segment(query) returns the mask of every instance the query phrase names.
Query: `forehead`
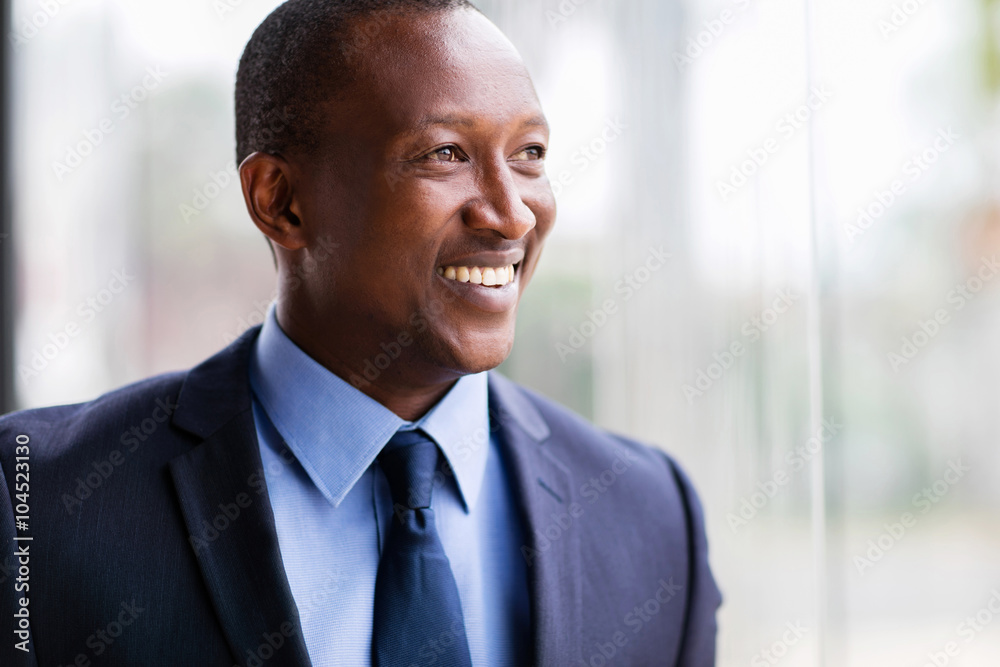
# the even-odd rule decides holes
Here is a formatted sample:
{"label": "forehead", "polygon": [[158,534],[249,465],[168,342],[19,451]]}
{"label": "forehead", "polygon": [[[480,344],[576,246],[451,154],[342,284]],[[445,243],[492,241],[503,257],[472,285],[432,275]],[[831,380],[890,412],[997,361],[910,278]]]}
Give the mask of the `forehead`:
{"label": "forehead", "polygon": [[461,9],[441,12],[377,14],[355,22],[348,40],[364,34],[366,44],[355,53],[349,63],[355,74],[350,93],[352,101],[366,108],[357,110],[401,129],[418,129],[422,126],[446,120],[457,124],[500,123],[514,121],[544,123],[539,102],[530,77],[517,51],[497,27],[475,10]]}

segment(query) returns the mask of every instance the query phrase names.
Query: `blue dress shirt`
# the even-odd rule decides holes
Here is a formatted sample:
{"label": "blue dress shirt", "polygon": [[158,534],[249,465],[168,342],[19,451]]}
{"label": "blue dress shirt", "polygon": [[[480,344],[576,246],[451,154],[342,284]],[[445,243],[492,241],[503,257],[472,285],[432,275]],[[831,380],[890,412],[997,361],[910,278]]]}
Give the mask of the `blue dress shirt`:
{"label": "blue dress shirt", "polygon": [[374,462],[382,448],[399,428],[421,428],[437,443],[455,474],[438,476],[431,501],[444,550],[448,555],[460,594],[472,661],[476,667],[522,667],[529,663],[531,634],[527,567],[520,551],[522,532],[504,464],[489,426],[486,373],[462,377],[426,415],[414,423],[405,421],[317,363],[292,342],[280,328],[272,304],[256,343],[250,369],[254,417],[284,568],[299,614],[306,646],[314,667],[368,665],[371,661],[374,589],[379,559],[392,515],[392,501],[387,481]]}

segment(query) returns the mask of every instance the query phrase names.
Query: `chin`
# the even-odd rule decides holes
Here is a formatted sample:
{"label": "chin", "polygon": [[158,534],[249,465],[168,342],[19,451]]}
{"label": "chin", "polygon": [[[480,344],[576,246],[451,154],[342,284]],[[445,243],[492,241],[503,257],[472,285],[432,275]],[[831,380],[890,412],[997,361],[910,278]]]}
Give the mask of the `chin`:
{"label": "chin", "polygon": [[447,342],[443,341],[435,356],[442,367],[449,368],[461,375],[476,374],[496,368],[509,356],[514,343],[513,326],[510,331],[468,334],[456,338]]}
{"label": "chin", "polygon": [[513,348],[513,336],[506,338],[494,338],[485,346],[477,346],[473,349],[466,349],[461,351],[459,357],[462,362],[460,368],[467,374],[478,373],[494,369],[506,360]]}
{"label": "chin", "polygon": [[467,374],[474,374],[494,369],[503,363],[509,355],[510,349],[508,348],[503,354],[493,354],[488,356],[482,355],[470,361],[466,364],[466,370]]}

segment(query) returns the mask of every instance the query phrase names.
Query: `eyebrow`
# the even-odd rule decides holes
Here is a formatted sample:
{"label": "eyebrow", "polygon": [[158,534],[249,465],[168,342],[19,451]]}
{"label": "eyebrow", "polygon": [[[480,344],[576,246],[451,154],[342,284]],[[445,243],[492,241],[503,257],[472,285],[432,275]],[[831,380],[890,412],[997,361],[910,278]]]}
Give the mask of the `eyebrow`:
{"label": "eyebrow", "polygon": [[[420,120],[415,127],[416,131],[423,130],[435,126],[460,126],[471,128],[475,123],[474,119],[456,116],[427,116]],[[525,120],[521,125],[524,127],[548,127],[548,123],[544,117],[540,115],[536,115]]]}

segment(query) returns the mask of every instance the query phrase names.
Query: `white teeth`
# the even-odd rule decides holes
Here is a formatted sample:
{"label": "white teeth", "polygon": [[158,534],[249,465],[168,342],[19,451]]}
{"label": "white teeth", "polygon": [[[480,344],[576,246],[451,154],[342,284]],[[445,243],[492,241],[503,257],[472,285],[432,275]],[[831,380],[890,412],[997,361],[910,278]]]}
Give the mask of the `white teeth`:
{"label": "white teeth", "polygon": [[452,266],[444,267],[438,267],[436,271],[438,275],[450,280],[455,280],[459,282],[494,287],[501,287],[516,280],[514,264],[503,267],[456,267]]}

